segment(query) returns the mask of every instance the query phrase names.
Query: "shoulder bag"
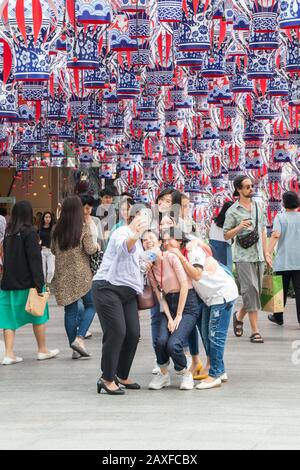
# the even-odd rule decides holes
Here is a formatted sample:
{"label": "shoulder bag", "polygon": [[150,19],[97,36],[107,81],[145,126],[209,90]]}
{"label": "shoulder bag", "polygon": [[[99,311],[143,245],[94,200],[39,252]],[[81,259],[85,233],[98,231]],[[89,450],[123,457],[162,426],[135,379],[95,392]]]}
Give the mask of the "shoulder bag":
{"label": "shoulder bag", "polygon": [[252,232],[247,235],[242,237],[238,235],[237,237],[237,241],[240,246],[245,249],[247,249],[258,243],[259,239],[258,224],[258,207],[256,202],[255,201],[256,211],[256,224],[255,228]]}

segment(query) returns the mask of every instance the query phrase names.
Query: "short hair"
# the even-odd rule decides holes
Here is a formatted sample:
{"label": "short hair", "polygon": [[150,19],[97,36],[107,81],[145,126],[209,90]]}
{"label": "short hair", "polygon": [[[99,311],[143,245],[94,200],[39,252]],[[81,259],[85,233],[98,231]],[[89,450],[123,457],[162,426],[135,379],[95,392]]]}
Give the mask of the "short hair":
{"label": "short hair", "polygon": [[80,195],[80,199],[82,203],[83,206],[89,205],[87,206],[93,207],[95,202],[94,198],[92,196],[88,195]]}
{"label": "short hair", "polygon": [[285,208],[285,209],[289,209],[293,210],[294,209],[298,209],[300,206],[300,201],[299,197],[297,193],[292,191],[288,191],[283,194],[283,204]]}
{"label": "short hair", "polygon": [[235,197],[239,197],[239,193],[238,190],[243,188],[243,181],[245,181],[247,179],[252,179],[248,176],[244,175],[240,175],[235,178],[233,183],[234,185],[235,190],[233,196]]}
{"label": "short hair", "polygon": [[6,208],[0,208],[0,215],[4,217],[6,217],[8,213]]}
{"label": "short hair", "polygon": [[108,187],[104,189],[100,192],[100,197],[103,198],[105,196],[115,197],[117,195],[117,191],[116,188],[110,187]]}
{"label": "short hair", "polygon": [[173,193],[176,191],[173,189],[166,189],[164,190],[158,195],[156,200],[156,204],[158,204],[158,201],[164,197],[165,196],[169,195],[173,196]]}

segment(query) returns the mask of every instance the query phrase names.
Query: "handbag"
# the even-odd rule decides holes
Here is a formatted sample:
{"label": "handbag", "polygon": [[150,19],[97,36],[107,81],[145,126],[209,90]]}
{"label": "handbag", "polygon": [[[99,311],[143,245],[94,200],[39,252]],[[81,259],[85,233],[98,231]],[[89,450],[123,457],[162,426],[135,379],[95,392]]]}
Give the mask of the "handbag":
{"label": "handbag", "polygon": [[103,259],[103,255],[104,255],[103,251],[97,251],[96,253],[90,256],[90,267],[93,274],[94,275],[97,273],[101,265]]}
{"label": "handbag", "polygon": [[43,316],[49,299],[49,291],[44,292],[41,296],[40,296],[35,288],[31,288],[28,295],[27,302],[25,308],[26,312],[33,316],[35,316],[39,317]]}
{"label": "handbag", "polygon": [[145,310],[152,309],[156,304],[155,295],[151,286],[147,284],[144,288],[143,294],[139,294],[137,297],[138,305],[138,310]]}
{"label": "handbag", "polygon": [[256,211],[256,224],[255,228],[252,232],[247,235],[243,237],[237,236],[237,241],[242,248],[247,249],[258,243],[259,239],[258,226],[258,209],[257,204],[255,201]]}

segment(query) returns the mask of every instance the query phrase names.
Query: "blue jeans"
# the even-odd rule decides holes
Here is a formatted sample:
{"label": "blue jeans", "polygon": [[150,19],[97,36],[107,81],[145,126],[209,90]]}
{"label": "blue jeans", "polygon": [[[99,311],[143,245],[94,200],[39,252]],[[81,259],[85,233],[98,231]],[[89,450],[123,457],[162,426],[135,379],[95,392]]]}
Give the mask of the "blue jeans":
{"label": "blue jeans", "polygon": [[[79,299],[75,302],[65,307],[65,327],[69,341],[70,346],[73,343],[77,336],[84,338],[94,318],[96,311],[93,301],[91,291],[89,291],[86,295]],[[83,304],[83,309],[80,304],[80,300]]]}
{"label": "blue jeans", "polygon": [[212,250],[214,258],[220,263],[226,266],[232,271],[233,269],[232,248],[231,245],[230,245],[226,242],[214,240],[210,240],[210,246]]}
{"label": "blue jeans", "polygon": [[209,376],[216,378],[218,378],[225,373],[224,354],[228,330],[230,325],[232,310],[233,312],[234,302],[226,303],[209,307],[205,305],[202,311],[201,320],[201,335],[206,354],[210,359],[211,367],[210,366]]}
{"label": "blue jeans", "polygon": [[[196,292],[190,288],[183,313],[181,322],[177,330],[172,335],[168,329],[168,318],[163,314],[160,327],[160,332],[155,349],[157,358],[158,365],[161,367],[168,367],[171,357],[174,363],[175,370],[179,372],[187,368],[187,360],[184,352],[184,348],[188,341],[188,339],[197,322],[199,315],[199,301]],[[167,294],[166,298],[172,318],[175,319],[179,300],[179,293],[174,294]]]}
{"label": "blue jeans", "polygon": [[159,335],[160,330],[160,326],[163,314],[160,311],[160,304],[158,303],[157,302],[156,306],[151,309],[151,325],[152,343],[154,351],[155,349]]}
{"label": "blue jeans", "polygon": [[191,356],[194,356],[199,355],[199,333],[201,334],[202,313],[205,305],[202,301],[200,301],[199,310],[199,315],[196,326],[194,328],[188,339],[189,348]]}

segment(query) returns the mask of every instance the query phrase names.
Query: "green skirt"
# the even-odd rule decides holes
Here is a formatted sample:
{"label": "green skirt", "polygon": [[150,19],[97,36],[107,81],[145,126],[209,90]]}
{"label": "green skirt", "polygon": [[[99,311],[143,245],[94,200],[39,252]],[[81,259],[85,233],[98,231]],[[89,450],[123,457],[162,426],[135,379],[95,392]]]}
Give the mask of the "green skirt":
{"label": "green skirt", "polygon": [[29,292],[29,288],[25,290],[7,291],[0,291],[0,329],[5,329],[16,330],[21,327],[27,324],[31,324],[38,325],[46,323],[49,319],[49,310],[47,305],[43,316],[39,317],[33,316],[27,313],[25,309]]}

